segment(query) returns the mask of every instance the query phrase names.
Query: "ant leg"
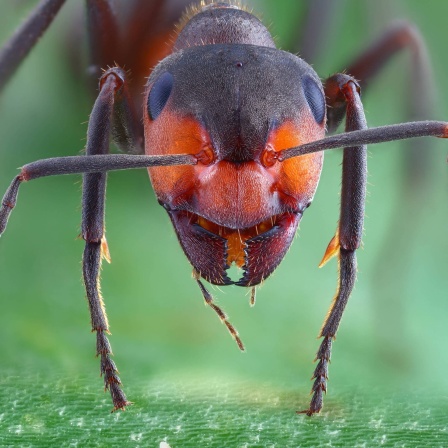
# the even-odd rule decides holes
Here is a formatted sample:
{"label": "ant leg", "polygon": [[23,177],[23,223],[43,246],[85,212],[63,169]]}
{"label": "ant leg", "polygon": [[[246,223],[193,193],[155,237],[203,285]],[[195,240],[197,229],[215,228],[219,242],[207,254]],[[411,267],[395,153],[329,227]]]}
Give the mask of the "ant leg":
{"label": "ant leg", "polygon": [[[402,318],[403,296],[397,296],[394,291],[403,290],[406,285],[406,271],[402,266],[402,261],[412,250],[409,246],[409,241],[415,240],[415,235],[421,224],[430,191],[433,154],[421,150],[421,142],[413,141],[408,143],[409,149],[401,160],[402,170],[402,180],[399,184],[398,198],[399,202],[393,208],[393,214],[389,219],[388,230],[382,238],[372,277],[384,279],[380,282],[375,282],[375,298],[372,302],[373,306],[373,319],[383,330],[379,332],[377,346],[382,356],[406,362],[406,354],[396,346],[394,335],[398,333],[406,334],[405,324]],[[410,94],[406,96],[404,103],[407,119],[416,120],[433,118],[436,101],[433,78],[428,54],[422,36],[415,26],[407,22],[400,21],[393,26],[378,41],[374,43],[349,66],[346,72],[360,80],[363,90],[394,54],[408,50],[410,58],[406,75]],[[415,213],[415,203],[421,204],[421,213]],[[390,265],[399,267],[391,272]],[[432,148],[432,142],[427,142],[428,149]],[[403,230],[403,222],[409,223]],[[393,246],[395,250],[389,250]],[[384,263],[385,258],[388,262]]]}
{"label": "ant leg", "polygon": [[[186,0],[178,1],[173,4],[169,4],[168,0],[154,0],[150,2],[146,0],[137,0],[128,5],[123,5],[116,11],[111,0],[86,0],[90,56],[89,74],[92,81],[92,92],[96,87],[96,81],[101,75],[101,69],[118,64],[131,70],[133,78],[133,84],[140,86],[145,84],[145,80],[148,75],[148,70],[170,53],[170,44],[175,24],[181,16],[183,11],[190,3]],[[117,18],[122,12],[128,18],[123,24],[119,24]],[[133,97],[140,99],[141,93],[132,91]]]}
{"label": "ant leg", "polygon": [[[409,95],[410,103],[407,108],[410,112],[409,120],[429,119],[432,114],[434,99],[433,82],[428,53],[422,37],[415,26],[407,22],[401,21],[391,27],[382,36],[359,55],[355,60],[345,67],[344,71],[359,81],[364,91],[368,84],[389,61],[392,57],[406,49],[410,49],[412,58],[409,73],[411,77],[411,89],[412,95]],[[334,131],[342,120],[345,112],[345,106],[342,102],[327,110],[329,132]],[[421,167],[418,163],[418,171],[421,176]]]}
{"label": "ant leg", "polygon": [[427,119],[432,112],[434,99],[433,83],[429,56],[423,38],[415,25],[405,21],[401,21],[392,25],[382,36],[359,55],[346,69],[347,73],[359,81],[364,91],[368,84],[389,61],[394,55],[408,49],[411,53],[411,65],[410,70],[412,95],[408,98],[412,101],[409,120]]}
{"label": "ant leg", "polygon": [[340,13],[343,11],[343,1],[339,0],[308,0],[306,3],[306,12],[301,22],[301,25],[297,27],[289,46],[292,52],[299,51],[300,57],[309,62],[315,64],[322,53],[325,46],[331,39],[334,30],[337,26],[340,18],[344,16]]}
{"label": "ant leg", "polygon": [[97,81],[101,75],[101,69],[105,69],[109,66],[113,66],[117,63],[124,64],[119,51],[120,39],[119,29],[116,14],[110,0],[86,0],[87,16],[87,25],[89,41],[88,43],[90,54],[90,65],[88,71],[92,84],[92,90],[96,89],[97,85]]}
{"label": "ant leg", "polygon": [[110,77],[115,76],[121,86],[116,92],[115,97],[112,119],[112,127],[111,131],[113,140],[116,145],[122,151],[129,154],[144,154],[144,135],[142,122],[139,119],[126,82],[126,76],[124,71],[118,67],[113,67],[105,72],[100,79],[100,86]]}
{"label": "ant leg", "polygon": [[59,10],[65,2],[65,0],[42,0],[25,21],[4,45],[0,50],[0,92],[8,81],[45,31],[52,22]]}
{"label": "ant leg", "polygon": [[[93,108],[89,122],[87,137],[86,156],[105,154],[109,153],[109,134],[112,133],[113,138],[119,148],[130,153],[142,152],[143,143],[142,130],[138,123],[129,95],[125,81],[124,71],[116,67],[106,71],[100,79],[100,92]],[[83,204],[82,231],[83,237],[88,243],[101,242],[107,253],[107,245],[104,238],[104,204],[107,173],[101,173],[94,173],[84,174],[83,191]]]}
{"label": "ant leg", "polygon": [[[308,409],[298,413],[305,413],[309,416],[320,411],[323,404],[323,393],[327,392],[328,365],[331,355],[332,342],[336,335],[344,310],[349,298],[356,279],[357,264],[355,251],[360,246],[363,229],[367,173],[367,145],[362,145],[345,149],[343,157],[341,203],[339,226],[335,236],[331,241],[323,258],[321,265],[325,264],[333,255],[338,255],[339,261],[339,278],[337,291],[320,333],[319,337],[324,337],[315,359],[319,361],[311,379],[315,379],[312,389],[313,395]],[[327,81],[326,86],[331,86],[334,90],[338,90],[345,99],[347,117],[346,122],[346,131],[358,130],[367,128],[362,104],[360,98],[360,88],[354,79],[346,75],[336,75]]]}
{"label": "ant leg", "polygon": [[[82,208],[82,236],[86,243],[83,258],[83,275],[90,312],[92,329],[97,334],[96,355],[101,357],[100,366],[101,376],[104,376],[105,390],[109,389],[115,410],[124,408],[130,404],[121,388],[121,383],[115,363],[111,359],[112,350],[106,334],[109,334],[109,326],[102,295],[101,297],[99,275],[102,257],[110,262],[110,256],[104,233],[104,212],[106,183],[107,173],[91,173],[84,174],[83,183]],[[122,85],[123,80],[111,72],[100,79],[100,92],[93,108],[89,122],[87,137],[86,155],[107,154],[109,150],[109,136],[111,128],[111,121],[114,110],[115,94]]]}
{"label": "ant leg", "polygon": [[[107,173],[84,174],[83,185],[82,212],[82,237],[86,241],[83,259],[83,275],[90,312],[92,329],[97,334],[96,355],[101,357],[100,368],[101,376],[104,376],[105,390],[109,389],[115,409],[123,409],[130,404],[121,388],[121,383],[115,363],[109,358],[112,353],[111,347],[106,334],[109,334],[109,326],[104,304],[99,285],[99,274],[102,258],[111,261],[104,233],[104,210],[106,179]],[[92,112],[89,122],[86,152],[87,156],[107,153],[109,149],[109,140],[111,116],[113,111],[115,89],[118,87],[116,77],[105,77],[100,84],[100,92]]]}
{"label": "ant leg", "polygon": [[[83,274],[91,318],[92,329],[97,335],[97,356],[101,356],[101,375],[104,376],[105,389],[109,389],[114,406],[114,410],[123,409],[130,404],[121,388],[121,382],[117,374],[118,370],[110,357],[112,351],[107,336],[109,332],[109,326],[100,289],[99,273],[103,257],[110,263],[110,257],[105,234],[104,211],[107,173],[84,174],[83,183],[82,208],[82,236],[86,243],[83,259]],[[124,118],[120,112],[132,110],[128,97],[124,72],[118,68],[107,70],[100,80],[100,91],[90,117],[87,136],[86,155],[89,157],[93,155],[107,154],[109,150],[109,136],[111,131],[121,147],[133,149],[138,145],[138,138],[132,131],[136,129],[135,116],[128,114]]]}
{"label": "ant leg", "polygon": [[108,258],[107,245],[104,238],[104,204],[106,180],[106,171],[116,168],[122,169],[140,166],[183,164],[195,164],[198,159],[189,155],[169,156],[107,155],[112,124],[114,128],[113,135],[132,149],[138,141],[138,137],[132,135],[132,116],[122,116],[120,112],[131,110],[121,102],[126,103],[124,72],[116,67],[106,72],[100,80],[100,92],[90,116],[87,141],[86,156],[47,159],[24,166],[20,175],[15,178],[4,196],[0,210],[0,233],[4,231],[9,216],[15,205],[19,187],[21,182],[49,175],[84,172],[82,217],[82,235],[86,243],[83,260],[83,272],[93,331],[97,332],[97,355],[101,357],[101,374],[104,375],[105,387],[110,390],[115,410],[125,408],[129,403],[122,389],[115,364],[111,359],[111,348],[106,334],[110,331],[99,286],[99,274],[102,257]]}

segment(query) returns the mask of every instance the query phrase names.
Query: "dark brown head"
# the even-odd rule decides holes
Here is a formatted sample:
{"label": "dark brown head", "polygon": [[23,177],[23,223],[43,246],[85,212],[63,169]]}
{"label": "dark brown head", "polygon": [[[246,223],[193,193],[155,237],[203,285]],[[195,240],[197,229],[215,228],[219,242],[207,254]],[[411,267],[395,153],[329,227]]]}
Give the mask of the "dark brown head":
{"label": "dark brown head", "polygon": [[[225,42],[190,47],[177,51],[162,61],[151,74],[146,90],[145,127],[146,154],[195,154],[200,162],[195,166],[149,168],[151,180],[159,201],[167,210],[187,257],[204,279],[215,284],[256,285],[273,272],[283,258],[291,243],[303,212],[312,200],[320,177],[323,155],[319,153],[278,162],[275,156],[277,151],[322,138],[325,131],[325,103],[321,82],[311,67],[298,57],[269,46]],[[225,272],[233,263],[244,270],[242,277],[234,283]],[[211,11],[248,13],[231,8],[207,9],[204,14]]]}

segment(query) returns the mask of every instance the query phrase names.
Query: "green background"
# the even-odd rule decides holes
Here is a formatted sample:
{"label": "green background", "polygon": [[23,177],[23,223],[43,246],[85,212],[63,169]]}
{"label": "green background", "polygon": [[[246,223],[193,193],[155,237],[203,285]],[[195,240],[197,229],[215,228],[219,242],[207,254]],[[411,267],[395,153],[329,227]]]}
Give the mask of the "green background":
{"label": "green background", "polygon": [[[407,153],[403,143],[369,147],[369,191],[363,248],[359,252],[359,276],[334,346],[328,393],[322,414],[311,419],[293,413],[308,406],[312,361],[318,346],[316,336],[334,293],[337,272],[335,260],[322,269],[317,268],[338,219],[341,152],[327,153],[323,176],[312,207],[306,212],[294,245],[274,275],[259,289],[257,305],[251,310],[246,290],[236,287],[211,289],[239,331],[248,351],[242,355],[212,311],[202,304],[202,298],[164,210],[157,205],[145,170],[110,174],[107,203],[107,235],[113,262],[102,267],[102,287],[112,331],[111,342],[127,395],[135,404],[124,413],[108,414],[112,406],[108,395],[103,393],[81,278],[82,240],[78,239],[80,218],[80,177],[45,178],[23,186],[7,231],[0,242],[0,446],[155,446],[165,439],[173,447],[418,446],[448,446],[448,331],[448,259],[447,142],[421,140],[421,147],[429,159],[429,168],[420,190],[405,187],[404,159]],[[72,24],[80,2],[68,2],[48,33],[0,96],[0,190],[5,190],[20,166],[38,158],[79,154],[85,143],[86,123],[92,102],[85,90],[83,79],[75,78],[66,44],[66,35],[83,36],[82,23]],[[313,66],[323,79],[341,68],[395,18],[407,18],[418,25],[429,48],[436,83],[436,118],[448,119],[447,4],[446,0],[377,2],[346,0],[334,15],[331,37]],[[409,85],[409,54],[402,54],[385,68],[364,97],[369,126],[405,121]],[[302,22],[303,3],[292,0],[254,2],[282,46]],[[3,1],[0,16],[0,41],[10,35],[35,1]]]}

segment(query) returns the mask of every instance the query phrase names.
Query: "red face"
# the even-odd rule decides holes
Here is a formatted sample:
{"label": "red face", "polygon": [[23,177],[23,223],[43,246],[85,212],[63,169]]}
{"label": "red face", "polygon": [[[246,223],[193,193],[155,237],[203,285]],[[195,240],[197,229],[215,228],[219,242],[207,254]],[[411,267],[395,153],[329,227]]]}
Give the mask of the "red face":
{"label": "red face", "polygon": [[[148,169],[158,200],[168,211],[180,242],[189,260],[202,277],[214,284],[257,285],[274,271],[289,248],[304,210],[311,203],[321,172],[323,154],[317,153],[278,162],[275,155],[278,151],[322,138],[324,134],[325,103],[320,82],[310,67],[294,56],[274,49],[241,45],[216,45],[189,49],[164,60],[153,72],[146,91],[145,130],[146,154],[193,154],[199,159],[196,166],[159,167]],[[242,277],[234,283],[225,271],[233,264],[243,269]]]}

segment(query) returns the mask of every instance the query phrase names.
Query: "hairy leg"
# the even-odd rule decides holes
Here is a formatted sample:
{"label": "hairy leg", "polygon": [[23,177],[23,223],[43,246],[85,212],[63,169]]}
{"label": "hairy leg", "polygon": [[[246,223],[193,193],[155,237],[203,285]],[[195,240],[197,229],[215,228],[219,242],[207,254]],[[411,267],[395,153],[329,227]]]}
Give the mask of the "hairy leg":
{"label": "hairy leg", "polygon": [[[300,412],[305,413],[309,416],[320,411],[323,405],[323,394],[327,392],[328,365],[331,355],[332,342],[336,335],[342,316],[355,282],[357,270],[356,251],[361,243],[363,229],[367,173],[367,145],[358,146],[345,148],[343,157],[340,219],[336,234],[330,243],[325,254],[322,264],[337,254],[339,262],[339,277],[337,291],[331,306],[319,335],[323,340],[318,351],[316,358],[319,362],[313,374],[314,383],[312,389],[313,395],[308,409]],[[328,95],[330,104],[338,97],[343,96],[346,104],[346,131],[361,130],[367,128],[363,109],[359,93],[359,87],[355,80],[346,75],[336,75],[325,82],[327,90],[339,95]]]}
{"label": "hairy leg", "polygon": [[11,37],[3,46],[0,50],[0,92],[34,46],[50,25],[58,12],[65,2],[65,0],[42,0],[29,16]]}

